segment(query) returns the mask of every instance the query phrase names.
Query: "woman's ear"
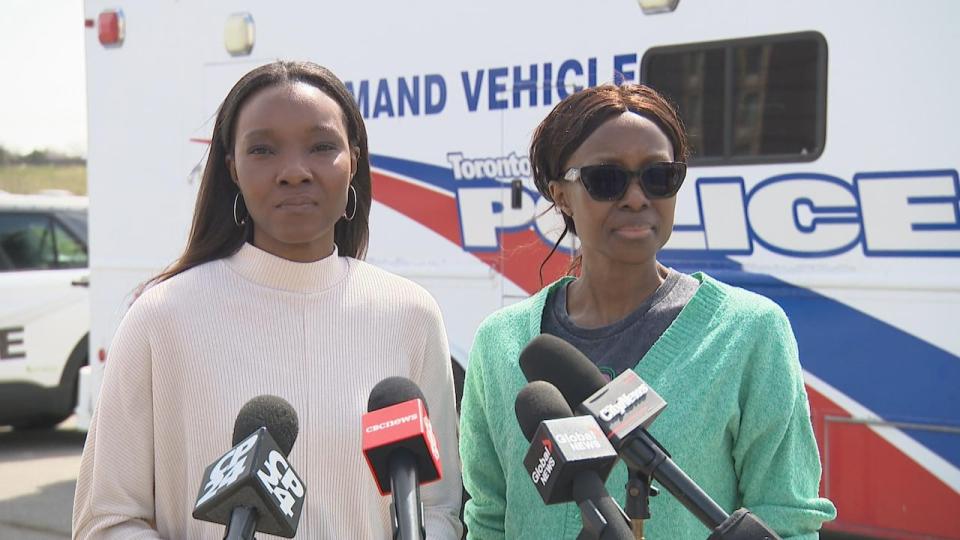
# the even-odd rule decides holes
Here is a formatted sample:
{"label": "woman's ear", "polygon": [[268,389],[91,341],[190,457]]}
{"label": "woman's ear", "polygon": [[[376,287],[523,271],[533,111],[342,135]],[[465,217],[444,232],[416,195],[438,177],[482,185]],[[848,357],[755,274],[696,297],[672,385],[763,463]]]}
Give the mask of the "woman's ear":
{"label": "woman's ear", "polygon": [[357,172],[358,163],[360,155],[360,149],[356,146],[351,146],[351,171],[350,175],[351,181]]}
{"label": "woman's ear", "polygon": [[572,213],[563,184],[557,181],[550,181],[547,187],[556,207],[565,215],[572,217]]}
{"label": "woman's ear", "polygon": [[239,187],[238,178],[235,165],[235,161],[233,157],[229,155],[225,157],[225,162],[230,175],[232,181]]}

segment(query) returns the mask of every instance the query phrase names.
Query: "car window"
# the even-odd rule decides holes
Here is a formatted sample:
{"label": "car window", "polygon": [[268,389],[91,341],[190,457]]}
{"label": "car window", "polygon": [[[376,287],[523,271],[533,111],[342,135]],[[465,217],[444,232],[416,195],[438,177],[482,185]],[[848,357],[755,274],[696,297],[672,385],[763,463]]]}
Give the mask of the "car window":
{"label": "car window", "polygon": [[0,272],[7,271],[13,269],[13,265],[9,258],[6,254],[1,245],[0,247]]}
{"label": "car window", "polygon": [[62,268],[82,268],[87,266],[87,254],[83,245],[59,223],[54,222],[54,233],[57,267]]}
{"label": "car window", "polygon": [[0,215],[0,245],[13,270],[44,269],[56,267],[56,255],[52,224],[50,218],[43,214],[24,213]]}
{"label": "car window", "polygon": [[86,210],[60,210],[55,213],[56,219],[73,235],[77,238],[85,245],[88,243],[87,214]]}

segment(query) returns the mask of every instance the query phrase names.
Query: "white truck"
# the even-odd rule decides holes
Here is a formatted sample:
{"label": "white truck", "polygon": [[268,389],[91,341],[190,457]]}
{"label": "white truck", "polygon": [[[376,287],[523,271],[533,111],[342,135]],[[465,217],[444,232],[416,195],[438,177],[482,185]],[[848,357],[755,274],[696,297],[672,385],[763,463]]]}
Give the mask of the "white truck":
{"label": "white truck", "polygon": [[[677,226],[661,260],[685,272],[704,270],[727,282],[763,293],[783,305],[796,331],[824,467],[823,491],[840,509],[831,529],[885,538],[960,538],[960,331],[960,195],[956,52],[960,50],[960,3],[952,1],[896,2],[808,0],[804,2],[671,0],[392,2],[86,0],[90,193],[91,202],[91,365],[83,371],[79,421],[88,422],[112,335],[137,285],[172,261],[184,246],[216,109],[233,83],[250,68],[278,58],[311,60],[329,67],[347,82],[367,120],[374,173],[369,261],[424,284],[442,305],[456,371],[462,377],[475,328],[487,314],[540,288],[539,267],[558,229],[532,184],[527,151],[532,131],[553,105],[576,88],[618,81],[647,81],[676,101],[695,147],[686,184],[678,196]],[[543,277],[553,280],[566,264],[556,256]]]}
{"label": "white truck", "polygon": [[50,195],[20,195],[0,192],[0,425],[11,425],[17,428],[45,428],[54,426],[72,414],[77,402],[78,372],[88,361],[89,304],[87,287],[87,201],[85,197]]}

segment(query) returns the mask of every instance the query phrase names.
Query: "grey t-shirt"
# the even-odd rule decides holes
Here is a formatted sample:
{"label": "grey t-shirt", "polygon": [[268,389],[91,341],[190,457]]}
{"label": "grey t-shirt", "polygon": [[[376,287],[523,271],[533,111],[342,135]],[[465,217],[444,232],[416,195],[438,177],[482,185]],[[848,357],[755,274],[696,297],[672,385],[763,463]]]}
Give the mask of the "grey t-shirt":
{"label": "grey t-shirt", "polygon": [[559,287],[550,293],[546,302],[541,324],[541,331],[558,337],[572,344],[598,366],[605,375],[612,379],[624,371],[633,368],[666,330],[695,293],[700,284],[695,278],[669,268],[665,281],[635,310],[623,319],[607,326],[588,329],[578,327],[570,318],[567,308],[567,286]]}

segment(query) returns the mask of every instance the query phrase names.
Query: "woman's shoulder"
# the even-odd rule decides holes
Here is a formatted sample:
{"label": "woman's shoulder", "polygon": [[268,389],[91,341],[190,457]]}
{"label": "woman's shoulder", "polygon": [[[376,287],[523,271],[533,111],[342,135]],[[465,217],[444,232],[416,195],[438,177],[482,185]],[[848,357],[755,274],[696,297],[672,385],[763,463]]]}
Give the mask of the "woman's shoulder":
{"label": "woman's shoulder", "polygon": [[524,327],[529,320],[529,317],[535,313],[535,296],[531,296],[521,301],[498,309],[485,317],[478,328],[478,333],[494,331],[497,332],[509,329],[520,329]]}
{"label": "woman's shoulder", "polygon": [[486,317],[481,323],[476,333],[476,339],[501,339],[505,336],[514,335],[530,339],[539,332],[543,309],[550,291],[556,287],[562,280],[545,287],[536,293],[518,302],[498,309]]}
{"label": "woman's shoulder", "polygon": [[[723,301],[711,324],[719,339],[711,343],[735,353],[724,357],[742,360],[744,368],[756,373],[765,373],[783,368],[783,374],[799,376],[797,361],[796,340],[787,314],[775,301],[761,294],[739,287],[724,283],[704,274],[701,287],[713,288],[722,292]],[[747,361],[758,357],[762,361]]]}
{"label": "woman's shoulder", "polygon": [[419,306],[431,310],[438,310],[437,302],[431,294],[421,285],[405,277],[401,276],[362,260],[348,258],[350,267],[348,285],[361,295],[368,295],[376,297],[381,303],[385,300],[398,302],[406,307]]}
{"label": "woman's shoulder", "polygon": [[195,300],[199,292],[208,291],[211,283],[220,282],[222,277],[217,275],[223,271],[223,261],[218,259],[195,266],[159,282],[149,283],[137,292],[130,309],[153,314],[161,313],[170,307]]}
{"label": "woman's shoulder", "polygon": [[744,288],[726,283],[703,273],[698,273],[693,276],[701,280],[701,285],[697,292],[708,296],[715,296],[722,299],[722,307],[725,314],[760,319],[769,319],[786,318],[785,313],[781,307],[771,299],[763,295]]}
{"label": "woman's shoulder", "polygon": [[718,307],[711,319],[710,327],[725,333],[728,339],[745,340],[754,343],[785,343],[794,341],[792,326],[786,313],[776,302],[761,294],[736,286],[725,283],[704,274],[694,275],[702,280],[697,295],[712,296],[719,298]]}

